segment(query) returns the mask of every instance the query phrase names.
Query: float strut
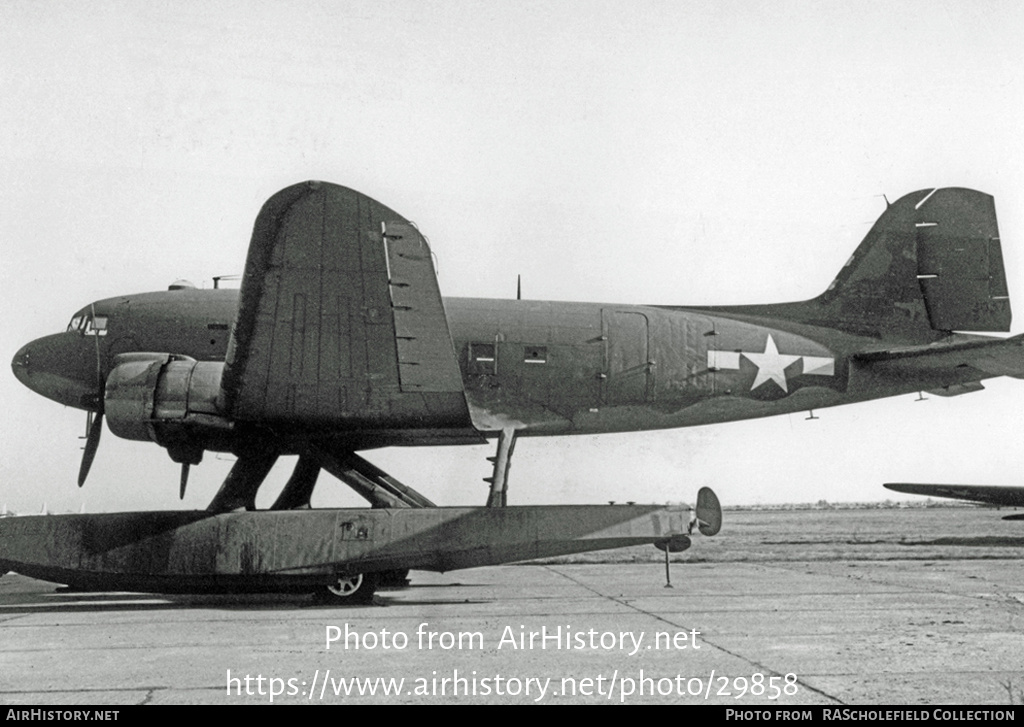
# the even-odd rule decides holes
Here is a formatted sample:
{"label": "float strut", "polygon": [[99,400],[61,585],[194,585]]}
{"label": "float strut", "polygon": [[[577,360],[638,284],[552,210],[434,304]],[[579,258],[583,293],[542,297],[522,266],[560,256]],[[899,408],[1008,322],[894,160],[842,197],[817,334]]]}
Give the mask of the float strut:
{"label": "float strut", "polygon": [[310,509],[312,496],[320,470],[320,465],[316,460],[308,455],[302,454],[299,458],[291,476],[279,496],[270,509],[279,510]]}
{"label": "float strut", "polygon": [[372,508],[437,507],[434,503],[413,488],[402,483],[382,470],[350,450],[334,452],[318,447],[313,449],[321,467],[347,484],[370,503]]}
{"label": "float strut", "polygon": [[224,482],[207,509],[210,512],[230,512],[238,510],[255,510],[256,493],[278,458],[276,451],[269,453],[257,453],[241,455],[232,468]]}
{"label": "float strut", "polygon": [[492,476],[483,480],[491,484],[487,503],[487,507],[505,507],[507,503],[507,493],[509,478],[510,461],[513,453],[518,430],[511,428],[505,428],[499,434],[496,456],[487,458],[494,464]]}

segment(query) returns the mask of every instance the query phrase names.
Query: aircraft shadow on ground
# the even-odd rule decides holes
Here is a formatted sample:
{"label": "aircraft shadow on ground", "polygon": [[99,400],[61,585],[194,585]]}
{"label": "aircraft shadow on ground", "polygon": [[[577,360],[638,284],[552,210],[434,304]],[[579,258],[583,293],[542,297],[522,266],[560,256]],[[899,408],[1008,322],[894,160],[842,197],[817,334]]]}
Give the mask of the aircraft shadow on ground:
{"label": "aircraft shadow on ground", "polygon": [[975,536],[953,537],[948,536],[931,540],[925,540],[909,542],[901,542],[900,545],[913,546],[956,546],[979,547],[1024,547],[1024,537],[994,536]]}
{"label": "aircraft shadow on ground", "polygon": [[[230,611],[263,611],[312,608],[336,610],[342,608],[358,607],[358,604],[323,604],[306,594],[255,593],[219,594],[164,594],[82,591],[59,588],[53,591],[0,594],[0,616],[45,612],[62,613],[98,613],[116,611],[135,611],[183,610],[203,608]],[[392,598],[393,594],[419,590],[436,592],[455,587],[462,588],[486,587],[490,584],[452,583],[431,585],[410,585],[401,589],[385,590],[376,594],[372,605],[362,607],[394,607],[451,604],[471,604],[490,603],[491,599],[445,598],[440,592],[437,598],[425,598],[423,594],[416,598]]]}

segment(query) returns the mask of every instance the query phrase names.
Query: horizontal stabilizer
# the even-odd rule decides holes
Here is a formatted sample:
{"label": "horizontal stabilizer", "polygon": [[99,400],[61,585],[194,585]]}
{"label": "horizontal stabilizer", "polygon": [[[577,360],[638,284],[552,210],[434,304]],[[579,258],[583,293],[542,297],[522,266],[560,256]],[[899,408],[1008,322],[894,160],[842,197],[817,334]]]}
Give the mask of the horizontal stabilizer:
{"label": "horizontal stabilizer", "polygon": [[698,492],[695,510],[695,514],[698,520],[699,531],[706,536],[714,536],[720,531],[722,520],[722,512],[719,500],[713,490],[707,487],[702,487]]}
{"label": "horizontal stabilizer", "polygon": [[880,347],[856,353],[855,358],[862,361],[876,361],[893,360],[945,354],[955,354],[999,347],[1003,347],[1020,349],[1024,348],[1024,334],[1004,339],[983,338],[970,338],[954,339],[926,345],[897,347]]}
{"label": "horizontal stabilizer", "polygon": [[946,397],[953,397],[965,394],[979,392],[985,390],[982,382],[973,381],[969,382],[955,384],[935,389],[928,389],[927,392],[937,396]]}
{"label": "horizontal stabilizer", "polygon": [[[999,376],[1024,377],[1024,334],[1004,339],[983,338],[957,334],[935,343],[915,346],[891,347],[880,347],[854,354],[854,359],[863,363],[895,365],[909,372],[914,371],[961,370],[968,367],[987,376]],[[966,381],[951,383],[947,394],[937,390],[932,393],[949,396],[980,390],[981,383]]]}

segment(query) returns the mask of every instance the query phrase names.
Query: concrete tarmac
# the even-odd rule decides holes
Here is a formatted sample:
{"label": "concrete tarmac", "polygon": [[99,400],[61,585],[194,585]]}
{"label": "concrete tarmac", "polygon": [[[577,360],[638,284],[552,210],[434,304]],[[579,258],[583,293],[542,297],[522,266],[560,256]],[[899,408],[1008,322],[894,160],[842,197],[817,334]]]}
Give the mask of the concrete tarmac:
{"label": "concrete tarmac", "polygon": [[481,568],[446,574],[413,572],[413,586],[377,594],[374,605],[345,608],[318,606],[303,596],[166,596],[55,591],[52,585],[11,574],[0,578],[0,703],[22,705],[58,704],[453,703],[647,703],[751,705],[865,705],[1020,704],[1024,697],[1024,588],[1019,559],[883,560],[834,559],[819,561],[680,563],[672,565],[673,588],[665,588],[664,566],[656,563],[522,565]]}

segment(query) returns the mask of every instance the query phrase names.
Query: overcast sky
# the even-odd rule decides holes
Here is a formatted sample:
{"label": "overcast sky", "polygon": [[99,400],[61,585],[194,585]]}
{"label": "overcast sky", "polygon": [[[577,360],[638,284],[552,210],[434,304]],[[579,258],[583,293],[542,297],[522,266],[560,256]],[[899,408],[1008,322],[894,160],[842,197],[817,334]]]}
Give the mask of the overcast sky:
{"label": "overcast sky", "polygon": [[[432,242],[446,296],[513,297],[518,272],[529,298],[696,305],[809,299],[824,289],[890,200],[921,188],[962,185],[995,195],[1013,305],[1024,312],[1024,43],[1024,5],[1018,2],[681,2],[576,0],[571,2],[46,2],[0,0],[0,290],[6,314],[0,337],[4,366],[23,343],[63,329],[74,311],[98,298],[165,288],[178,277],[209,287],[211,276],[241,272],[254,218],[263,200],[285,185],[316,177],[359,189],[415,221]],[[690,501],[699,486],[711,485],[725,504],[887,499],[884,480],[1022,484],[1024,383],[1004,378],[969,396],[915,402],[911,396],[803,414],[665,432],[520,440],[513,461],[509,504]],[[119,440],[107,430],[86,488],[75,487],[85,415],[32,394],[5,368],[0,384],[5,416],[0,427],[0,503],[19,511],[99,511],[206,507],[232,463],[210,456],[194,470],[185,503],[177,500],[178,468],[157,445]],[[484,504],[493,445],[461,448],[381,450],[366,457],[441,504]],[[315,506],[363,504],[345,486],[322,474]],[[290,473],[291,460],[279,464],[258,500],[268,506]]]}

